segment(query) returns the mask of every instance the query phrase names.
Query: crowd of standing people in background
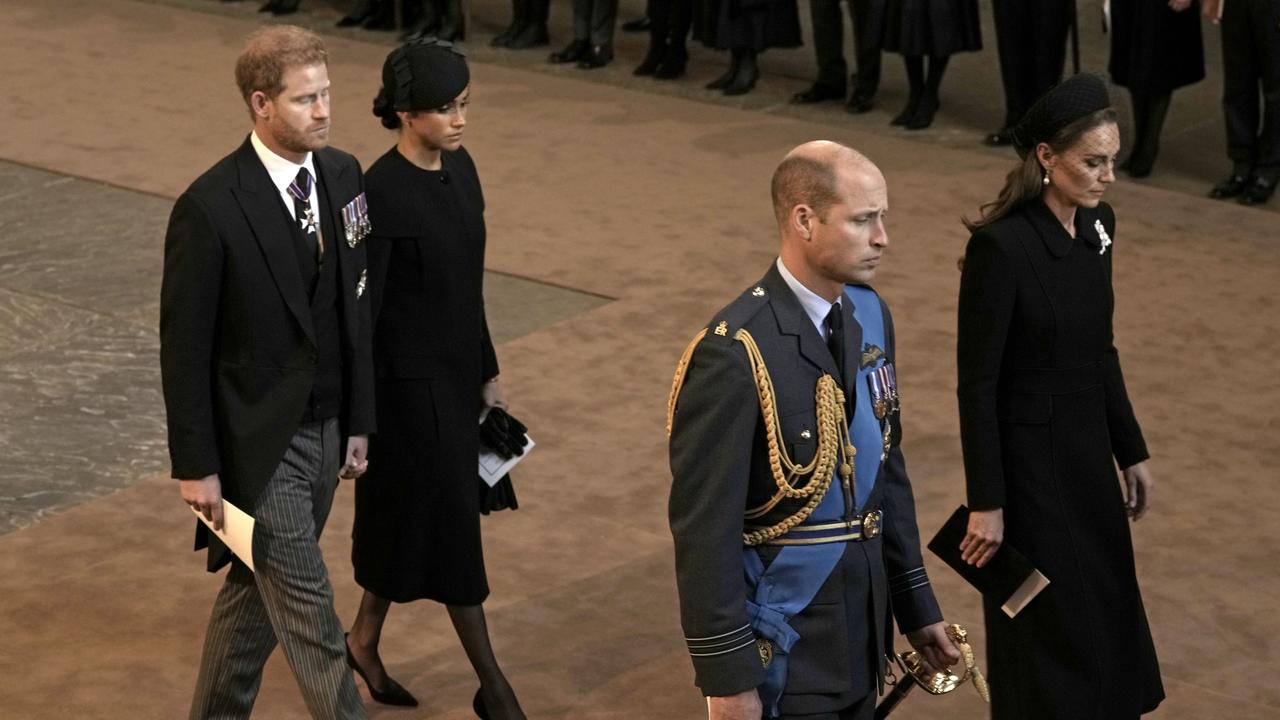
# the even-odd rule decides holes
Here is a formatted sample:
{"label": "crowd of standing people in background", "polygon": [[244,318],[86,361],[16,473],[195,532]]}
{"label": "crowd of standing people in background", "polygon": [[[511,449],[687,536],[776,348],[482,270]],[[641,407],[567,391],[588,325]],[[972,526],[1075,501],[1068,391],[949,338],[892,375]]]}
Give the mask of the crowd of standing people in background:
{"label": "crowd of standing people in background", "polygon": [[[1070,45],[1075,48],[1082,10],[1093,23],[1100,12],[1110,38],[1110,80],[1129,91],[1134,135],[1121,169],[1134,179],[1148,177],[1155,168],[1163,125],[1175,90],[1205,79],[1202,16],[1221,26],[1224,89],[1223,105],[1230,173],[1208,193],[1248,205],[1268,202],[1280,181],[1280,0],[1039,0],[992,0],[996,50],[1005,99],[1005,117],[983,140],[990,146],[1014,145],[1011,128],[1034,100],[1063,79]],[[854,71],[845,60],[842,0],[810,0],[809,10],[817,73],[811,85],[790,98],[796,105],[843,101],[848,112],[860,115],[874,108],[880,81],[882,52],[901,54],[908,81],[907,101],[891,122],[911,131],[930,127],[942,105],[942,82],[952,54],[983,50],[978,0],[845,0],[853,29]],[[771,48],[795,48],[804,44],[798,0],[647,0],[645,17],[621,24],[624,31],[648,32],[648,49],[632,73],[662,81],[683,77],[689,61],[689,40],[729,53],[728,64],[706,87],[732,97],[750,93],[761,79],[758,57]],[[338,26],[401,32],[401,39],[428,36],[451,41],[464,39],[466,30],[461,0],[348,0]],[[612,64],[619,0],[573,0],[572,39],[549,55],[547,61],[588,70]],[[489,44],[519,50],[549,46],[553,40],[548,25],[550,0],[513,0],[510,22]],[[268,0],[260,9],[280,16],[299,10],[300,0]]]}

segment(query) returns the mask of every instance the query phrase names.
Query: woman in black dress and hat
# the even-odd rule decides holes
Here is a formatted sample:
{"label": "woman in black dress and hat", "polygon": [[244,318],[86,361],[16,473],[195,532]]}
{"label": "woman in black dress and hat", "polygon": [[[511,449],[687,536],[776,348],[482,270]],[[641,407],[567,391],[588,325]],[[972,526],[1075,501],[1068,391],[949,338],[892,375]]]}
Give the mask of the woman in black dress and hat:
{"label": "woman in black dress and hat", "polygon": [[730,64],[726,71],[706,85],[707,89],[719,90],[726,95],[733,96],[747,94],[755,87],[760,75],[757,62],[759,55],[767,49],[797,47],[802,44],[801,28],[797,0],[699,0],[695,33],[707,47],[730,51]]}
{"label": "woman in black dress and hat", "polygon": [[1135,136],[1132,150],[1122,167],[1132,178],[1147,177],[1152,172],[1158,151],[1161,132],[1174,89],[1201,81],[1205,75],[1204,58],[1199,9],[1196,0],[1113,0],[1111,4],[1112,31],[1109,69],[1114,83],[1129,89],[1134,117]]}
{"label": "woman in black dress and hat", "polygon": [[377,650],[389,604],[430,598],[444,604],[481,684],[472,704],[480,717],[524,719],[522,710],[492,651],[482,605],[488,594],[481,544],[478,489],[479,417],[482,408],[505,407],[494,349],[487,329],[482,296],[485,239],[484,202],[474,163],[462,144],[470,94],[469,71],[462,53],[447,42],[425,39],[405,44],[388,55],[373,110],[385,127],[398,130],[398,143],[372,165],[364,177],[373,234],[368,238],[368,285],[373,313],[378,431],[369,448],[379,467],[357,483],[352,555],[356,580],[365,589],[358,615],[348,635],[349,662],[365,680],[376,701],[416,706],[414,697],[388,676]]}
{"label": "woman in black dress and hat", "polygon": [[903,54],[909,86],[907,106],[890,122],[914,130],[930,127],[940,104],[940,86],[951,56],[955,53],[980,50],[982,46],[977,0],[888,0],[884,50]]}
{"label": "woman in black dress and hat", "polygon": [[1013,133],[1021,158],[996,200],[983,206],[979,219],[965,221],[972,233],[963,262],[958,317],[958,397],[970,519],[961,550],[964,560],[982,567],[1004,541],[1027,556],[1051,583],[1012,620],[999,609],[1003,599],[984,598],[993,720],[1126,720],[1153,710],[1165,695],[1136,577],[1129,521],[1140,519],[1149,507],[1152,482],[1146,445],[1127,395],[1112,332],[1114,296],[1111,279],[1115,214],[1100,198],[1113,181],[1120,136],[1104,83],[1096,76],[1076,75],[1049,92],[1034,105]]}

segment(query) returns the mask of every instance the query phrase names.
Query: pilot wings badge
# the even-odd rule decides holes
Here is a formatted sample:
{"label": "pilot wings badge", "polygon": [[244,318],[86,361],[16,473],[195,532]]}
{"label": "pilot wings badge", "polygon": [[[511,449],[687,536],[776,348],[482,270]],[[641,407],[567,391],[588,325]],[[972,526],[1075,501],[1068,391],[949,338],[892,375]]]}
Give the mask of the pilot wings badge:
{"label": "pilot wings badge", "polygon": [[884,355],[883,350],[874,344],[866,344],[861,355],[860,368],[866,368],[870,367],[880,360]]}

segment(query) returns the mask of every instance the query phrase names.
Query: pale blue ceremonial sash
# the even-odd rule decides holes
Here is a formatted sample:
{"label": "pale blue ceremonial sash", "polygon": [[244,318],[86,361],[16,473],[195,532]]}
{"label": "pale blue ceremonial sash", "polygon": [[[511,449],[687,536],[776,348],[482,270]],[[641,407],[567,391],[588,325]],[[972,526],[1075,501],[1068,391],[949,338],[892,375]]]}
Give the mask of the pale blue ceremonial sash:
{"label": "pale blue ceremonial sash", "polygon": [[[766,571],[757,551],[750,547],[744,548],[743,556],[748,598],[747,602],[748,620],[756,635],[772,643],[772,659],[766,668],[766,679],[758,688],[766,717],[779,715],[778,703],[786,687],[788,654],[800,637],[788,621],[808,607],[839,561],[845,550],[845,541],[821,544],[783,546]],[[868,368],[859,368],[851,392],[855,392],[855,415],[850,427],[850,437],[857,451],[855,463],[855,498],[861,511],[872,490],[880,467],[883,442],[879,423],[873,411],[866,377],[879,362]],[[845,293],[854,309],[854,318],[861,325],[863,342],[885,349],[883,312],[877,295],[866,287],[847,286]],[[845,519],[844,491],[837,478],[831,485],[825,497],[804,524],[830,523]],[[861,347],[857,350],[860,367]]]}

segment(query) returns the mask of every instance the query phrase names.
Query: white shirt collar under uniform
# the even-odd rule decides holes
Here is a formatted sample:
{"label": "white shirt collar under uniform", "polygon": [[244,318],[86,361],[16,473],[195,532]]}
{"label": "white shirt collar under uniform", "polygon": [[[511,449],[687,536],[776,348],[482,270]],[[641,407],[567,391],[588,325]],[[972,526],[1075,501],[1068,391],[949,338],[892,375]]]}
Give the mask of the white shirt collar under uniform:
{"label": "white shirt collar under uniform", "polygon": [[780,274],[800,303],[806,314],[813,323],[820,337],[827,339],[826,318],[833,304],[810,290],[794,277],[779,257],[776,262],[776,266]]}
{"label": "white shirt collar under uniform", "polygon": [[308,152],[302,164],[297,164],[280,156],[267,147],[257,135],[256,130],[251,133],[251,144],[267,171],[273,183],[277,188],[290,215],[297,221],[292,197],[286,190],[295,179],[300,168],[306,167],[313,179],[310,198],[311,206],[317,213],[319,212],[318,193],[318,179],[313,162],[313,153]]}

